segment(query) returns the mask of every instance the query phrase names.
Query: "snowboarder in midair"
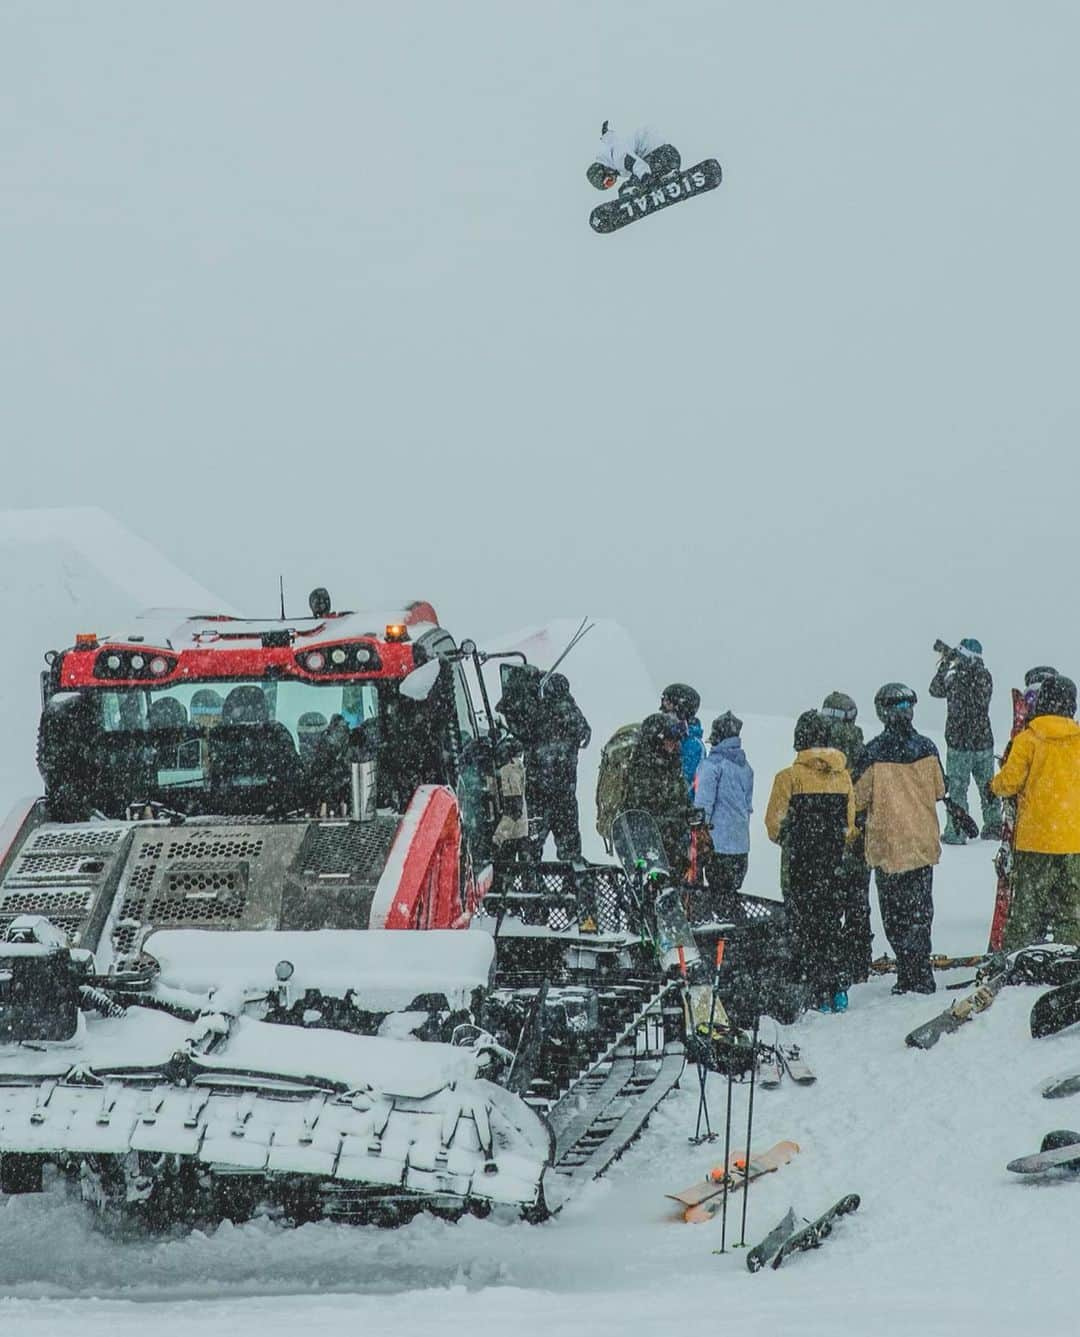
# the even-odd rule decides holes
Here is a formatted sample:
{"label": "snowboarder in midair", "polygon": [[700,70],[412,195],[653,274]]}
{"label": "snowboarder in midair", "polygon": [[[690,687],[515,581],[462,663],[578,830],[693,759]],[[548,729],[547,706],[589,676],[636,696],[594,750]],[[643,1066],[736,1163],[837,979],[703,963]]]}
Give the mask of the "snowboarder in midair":
{"label": "snowboarder in midair", "polygon": [[602,125],[601,138],[594,160],[586,171],[587,179],[598,190],[608,190],[615,186],[621,176],[625,176],[631,184],[644,183],[654,175],[661,176],[680,170],[681,158],[677,148],[662,140],[645,126],[629,135],[618,134],[610,128],[609,122],[605,120]]}

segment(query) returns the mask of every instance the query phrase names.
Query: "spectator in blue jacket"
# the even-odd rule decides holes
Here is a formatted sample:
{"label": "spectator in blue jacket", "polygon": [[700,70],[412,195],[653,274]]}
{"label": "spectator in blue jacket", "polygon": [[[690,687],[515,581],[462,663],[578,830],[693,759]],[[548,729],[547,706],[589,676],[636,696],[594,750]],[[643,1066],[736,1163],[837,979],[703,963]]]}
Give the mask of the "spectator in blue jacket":
{"label": "spectator in blue jacket", "polygon": [[753,773],[742,747],[740,737],[742,722],[729,711],[713,721],[710,733],[710,750],[702,762],[697,777],[696,806],[704,810],[712,841],[712,851],[705,856],[705,870],[715,909],[717,898],[733,894],[741,888],[747,872],[750,843],[749,820],[752,812]]}

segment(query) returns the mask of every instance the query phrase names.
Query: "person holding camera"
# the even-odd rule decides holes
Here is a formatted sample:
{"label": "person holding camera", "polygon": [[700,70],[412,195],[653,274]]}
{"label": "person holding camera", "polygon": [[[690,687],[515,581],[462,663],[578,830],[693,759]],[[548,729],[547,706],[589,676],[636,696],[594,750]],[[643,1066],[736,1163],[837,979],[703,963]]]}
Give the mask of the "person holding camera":
{"label": "person holding camera", "polygon": [[[946,777],[949,800],[966,814],[969,784],[973,777],[978,789],[982,811],[982,839],[1001,839],[1002,820],[1000,799],[989,789],[994,770],[993,736],[989,714],[993,685],[992,678],[983,661],[982,643],[973,638],[964,638],[954,650],[939,640],[933,646],[940,656],[938,668],[929,686],[930,695],[946,701],[945,741],[947,746]],[[957,829],[950,812],[942,838],[945,844],[963,845],[966,837]]]}

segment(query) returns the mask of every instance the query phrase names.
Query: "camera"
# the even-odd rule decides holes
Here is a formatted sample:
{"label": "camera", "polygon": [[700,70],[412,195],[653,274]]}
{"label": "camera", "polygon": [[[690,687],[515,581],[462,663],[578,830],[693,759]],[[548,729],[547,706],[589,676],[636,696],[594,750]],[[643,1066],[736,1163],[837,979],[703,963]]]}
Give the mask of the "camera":
{"label": "camera", "polygon": [[933,649],[935,653],[944,656],[950,656],[956,652],[941,639],[936,639],[933,644]]}

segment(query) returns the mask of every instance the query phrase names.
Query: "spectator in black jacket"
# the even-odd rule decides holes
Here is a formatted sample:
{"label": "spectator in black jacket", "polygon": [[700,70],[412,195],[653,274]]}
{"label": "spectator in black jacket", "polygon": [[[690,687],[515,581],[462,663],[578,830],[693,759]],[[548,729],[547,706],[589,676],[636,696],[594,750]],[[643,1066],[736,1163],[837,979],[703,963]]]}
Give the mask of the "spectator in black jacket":
{"label": "spectator in black jacket", "polygon": [[[993,685],[991,675],[983,663],[981,642],[971,637],[961,641],[957,649],[944,651],[929,689],[930,695],[946,701],[946,719],[945,738],[947,746],[946,776],[949,799],[964,812],[968,811],[967,796],[971,778],[976,781],[982,809],[982,838],[998,840],[1001,836],[1001,802],[988,788],[994,773],[993,737],[989,715]],[[941,840],[946,844],[963,845],[966,839],[956,828],[950,814]]]}

